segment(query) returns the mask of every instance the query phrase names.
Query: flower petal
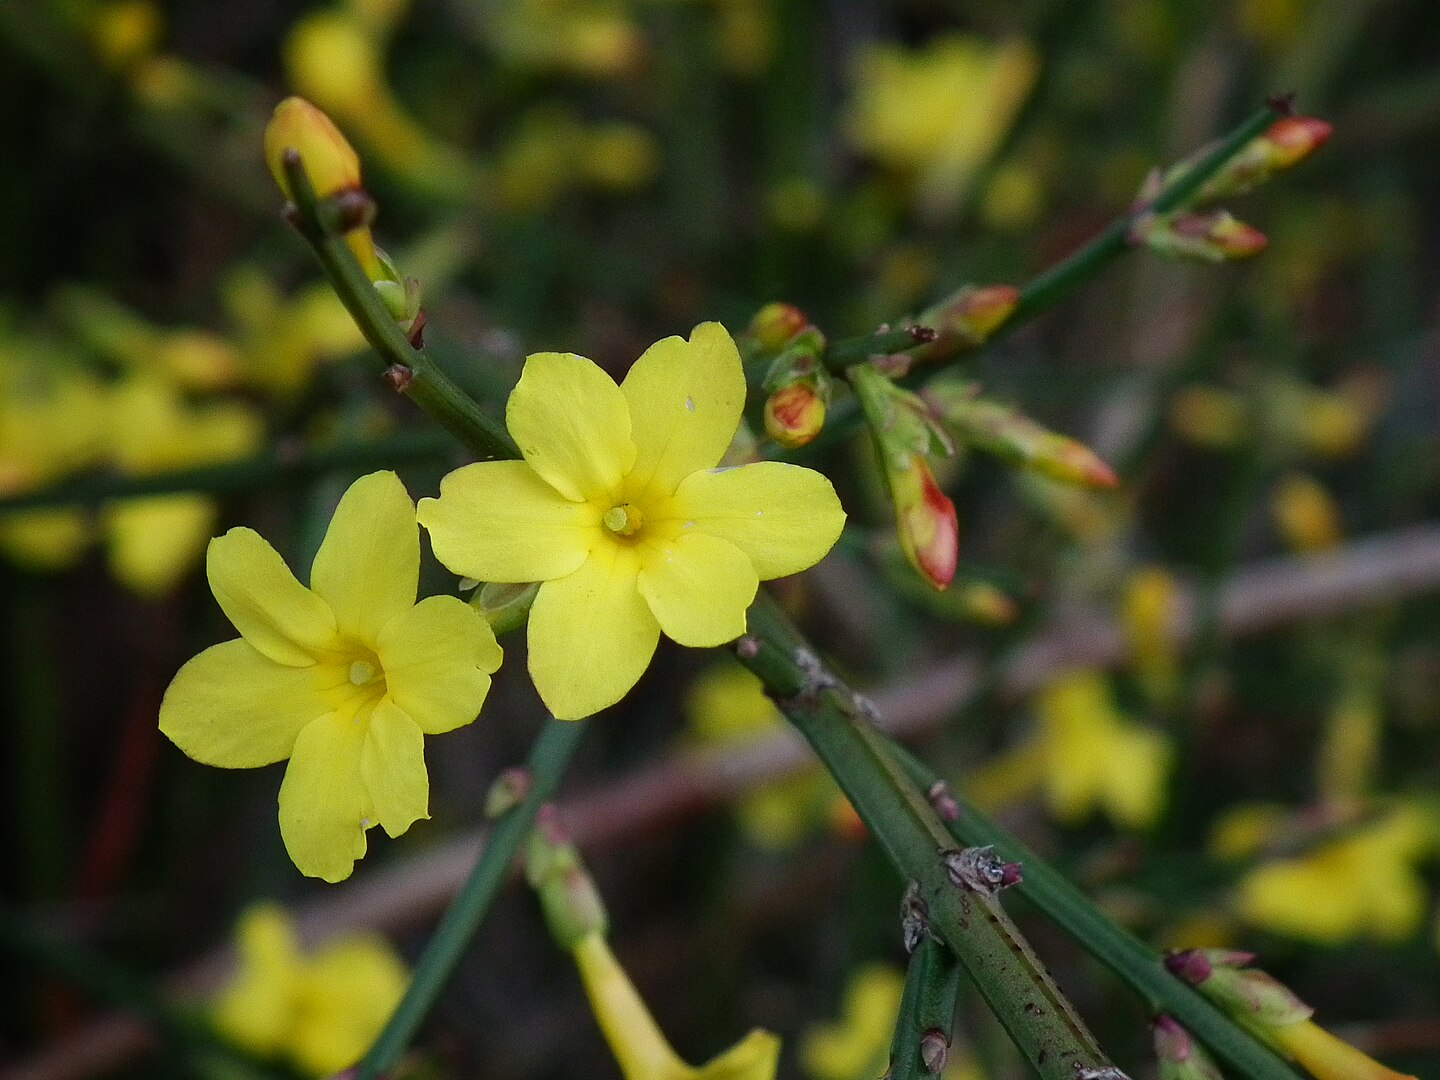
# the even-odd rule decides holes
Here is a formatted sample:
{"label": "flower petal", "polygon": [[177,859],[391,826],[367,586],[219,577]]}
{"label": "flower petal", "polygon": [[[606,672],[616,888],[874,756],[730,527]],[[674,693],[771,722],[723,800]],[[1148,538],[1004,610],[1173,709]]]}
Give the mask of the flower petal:
{"label": "flower petal", "polygon": [[279,821],[282,838],[294,864],[304,874],[334,883],[350,876],[354,862],[366,853],[366,829],[374,824],[375,812],[361,775],[361,760],[367,732],[366,725],[328,714],[311,722],[298,734],[279,794]]}
{"label": "flower petal", "polygon": [[680,644],[692,647],[715,647],[743,635],[746,628],[746,610],[754,599],[759,581],[750,558],[728,541],[694,530],[683,532],[673,541],[657,541],[643,552],[638,588],[665,634]]}
{"label": "flower petal", "polygon": [[523,461],[497,461],[472,464],[453,471],[442,480],[440,498],[420,500],[417,518],[429,533],[436,558],[454,573],[480,581],[513,582],[543,581],[571,574],[583,563],[598,534],[599,524],[593,507],[564,498]]}
{"label": "flower petal", "polygon": [[733,468],[693,473],[681,483],[672,504],[674,513],[702,531],[727,540],[751,558],[760,581],[796,573],[820,561],[838,539],[846,517],[828,479],[813,470],[778,462],[761,462]]}
{"label": "flower petal", "polygon": [[428,817],[428,779],[423,750],[423,734],[414,720],[391,701],[382,701],[371,715],[361,755],[361,776],[374,807],[378,822],[392,838],[403,834],[415,820]]}
{"label": "flower petal", "polygon": [[630,480],[634,494],[650,488],[670,495],[687,475],[717,465],[737,431],[746,397],[746,383],[740,357],[733,340],[722,325],[713,321],[696,326],[688,341],[675,335],[652,345],[634,364],[620,386],[628,403],[637,454]]}
{"label": "flower petal", "polygon": [[636,551],[605,541],[573,575],[541,584],[531,611],[528,632],[530,674],[543,701],[558,719],[580,719],[619,701],[633,687],[647,667],[658,642],[659,626],[637,587],[639,564]]}
{"label": "flower petal", "polygon": [[554,489],[573,502],[603,497],[615,492],[635,461],[635,447],[631,439],[631,421],[625,397],[610,377],[592,361],[572,353],[541,353],[528,357],[521,377],[507,403],[506,424],[528,464]]}
{"label": "flower petal", "polygon": [[302,728],[328,711],[325,669],[318,665],[295,667],[277,663],[262,654],[244,639],[236,639],[208,648],[183,665],[166,691],[159,712],[159,729],[187,755],[202,763],[225,768],[252,768],[288,758]]}
{"label": "flower petal", "polygon": [[270,660],[293,667],[314,663],[314,653],[327,647],[335,637],[337,623],[329,607],[319,596],[300,585],[273,547],[254,531],[240,526],[210,541],[207,551],[207,576],[217,602],[244,639]]}
{"label": "flower petal", "polygon": [[111,573],[127,587],[145,597],[160,597],[171,591],[181,579],[195,568],[213,532],[218,514],[215,502],[206,496],[190,494],[121,500],[105,506],[103,519],[110,541],[108,556]]}
{"label": "flower petal", "polygon": [[341,633],[372,646],[385,623],[414,605],[418,585],[420,549],[414,506],[397,474],[382,470],[356,479],[340,499],[311,569],[311,589],[330,605]]}
{"label": "flower petal", "polygon": [[486,621],[466,603],[454,596],[436,596],[425,599],[397,619],[390,621],[380,634],[377,650],[391,699],[427,734],[439,734],[472,722],[491,686],[490,674],[499,668],[503,653]]}

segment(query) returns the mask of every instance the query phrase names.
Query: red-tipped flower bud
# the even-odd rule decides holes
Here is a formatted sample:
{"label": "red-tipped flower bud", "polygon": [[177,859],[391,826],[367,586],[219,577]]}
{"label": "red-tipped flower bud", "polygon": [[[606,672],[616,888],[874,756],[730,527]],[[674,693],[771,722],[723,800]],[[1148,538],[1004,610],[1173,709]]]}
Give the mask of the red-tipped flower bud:
{"label": "red-tipped flower bud", "polygon": [[908,351],[916,363],[943,359],[983,344],[1008,320],[1019,300],[1019,289],[1010,285],[993,285],[981,287],[965,287],[923,312],[916,320],[917,325],[934,330],[934,339]]}
{"label": "red-tipped flower bud", "polygon": [[265,159],[274,179],[287,198],[293,198],[283,164],[285,151],[292,150],[298,153],[317,196],[325,198],[360,187],[361,176],[358,156],[345,137],[325,113],[305,99],[291,96],[276,107],[264,134]]}
{"label": "red-tipped flower bud", "polygon": [[1153,1026],[1153,1039],[1161,1080],[1222,1080],[1222,1075],[1216,1065],[1183,1027],[1173,1017],[1162,1015],[1155,1019]]}
{"label": "red-tipped flower bud", "polygon": [[1132,231],[1132,239],[1163,255],[1215,263],[1252,257],[1260,253],[1268,244],[1267,238],[1255,228],[1236,219],[1228,211],[1216,210],[1204,212],[1141,218]]}
{"label": "red-tipped flower bud", "polygon": [[822,396],[810,381],[800,381],[781,388],[770,395],[764,406],[764,424],[767,435],[783,448],[794,448],[806,445],[820,433],[826,417],[826,405]]}
{"label": "red-tipped flower bud", "polygon": [[788,303],[772,302],[761,308],[752,319],[747,332],[758,344],[769,351],[777,352],[810,323],[802,310]]}
{"label": "red-tipped flower bud", "polygon": [[941,491],[925,458],[912,454],[906,467],[891,471],[890,481],[897,517],[897,526],[902,549],[913,567],[936,589],[944,590],[954,578],[958,559],[958,520],[953,502]]}

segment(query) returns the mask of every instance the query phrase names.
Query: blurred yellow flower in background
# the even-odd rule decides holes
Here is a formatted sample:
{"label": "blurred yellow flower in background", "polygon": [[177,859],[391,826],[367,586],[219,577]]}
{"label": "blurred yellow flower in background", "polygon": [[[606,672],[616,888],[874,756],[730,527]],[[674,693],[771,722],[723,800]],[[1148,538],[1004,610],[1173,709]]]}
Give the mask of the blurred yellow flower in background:
{"label": "blurred yellow flower in background", "polygon": [[1033,707],[1040,727],[1038,748],[1044,762],[1042,786],[1051,811],[1062,822],[1077,823],[1094,811],[1103,811],[1118,827],[1141,830],[1154,823],[1163,808],[1166,779],[1172,752],[1163,734],[1135,723],[1119,711],[1105,676],[1097,671],[1076,671],[1055,679],[1037,694]]}
{"label": "blurred yellow flower in background", "polygon": [[799,1051],[801,1069],[815,1080],[854,1080],[881,1075],[886,1069],[891,1041],[904,987],[904,977],[899,969],[887,964],[870,964],[857,969],[850,977],[842,1000],[840,1017],[835,1021],[813,1026],[802,1035]]}
{"label": "blurred yellow flower in background", "polygon": [[1425,917],[1427,889],[1417,866],[1436,850],[1436,822],[1415,805],[1399,805],[1356,827],[1344,830],[1297,855],[1265,861],[1246,873],[1235,886],[1235,908],[1245,922],[1294,937],[1325,944],[1336,944],[1363,937],[1390,942],[1405,940],[1418,931]]}
{"label": "blurred yellow flower in background", "polygon": [[890,168],[914,177],[919,205],[930,216],[942,216],[953,209],[966,192],[975,173],[994,152],[1035,82],[1040,61],[1034,49],[1020,38],[996,43],[965,35],[945,35],[914,51],[894,44],[873,45],[860,55],[847,124],[848,137],[858,150]]}
{"label": "blurred yellow flower in background", "polygon": [[376,1038],[403,995],[410,976],[392,945],[378,935],[353,931],[336,936],[312,952],[301,951],[292,918],[276,904],[258,904],[244,911],[237,924],[235,940],[238,966],[233,977],[211,1002],[210,1019],[219,1035],[236,1045],[266,1059],[283,1059],[308,1076],[326,1077],[356,1063]]}

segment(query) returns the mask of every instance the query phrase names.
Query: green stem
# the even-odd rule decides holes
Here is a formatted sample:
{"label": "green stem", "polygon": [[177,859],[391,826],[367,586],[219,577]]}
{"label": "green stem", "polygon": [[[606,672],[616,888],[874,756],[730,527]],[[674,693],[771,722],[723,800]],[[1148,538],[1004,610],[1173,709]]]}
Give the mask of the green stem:
{"label": "green stem", "polygon": [[1278,114],[1274,107],[1268,105],[1253,114],[1221,140],[1209,154],[1192,168],[1175,179],[1148,205],[1128,212],[1082,248],[1032,281],[1022,289],[1016,307],[996,335],[1002,334],[1054,304],[1080,284],[1097,273],[1103,266],[1130,247],[1129,232],[1136,219],[1146,213],[1165,213],[1180,208],[1236,154],[1274,122]]}
{"label": "green stem", "polygon": [[483,458],[518,458],[520,453],[502,424],[482,411],[476,402],[446,376],[423,348],[414,347],[396,322],[340,235],[327,226],[322,209],[297,152],[288,151],[283,164],[293,197],[299,229],[310,242],[335,291],[392,377],[394,385],[465,445]]}
{"label": "green stem", "polygon": [[[990,341],[1011,331],[1056,303],[1130,247],[1129,233],[1137,218],[1146,213],[1163,213],[1180,208],[1237,153],[1271,124],[1278,117],[1276,109],[1268,105],[1253,114],[1221,140],[1209,154],[1192,168],[1177,177],[1147,206],[1131,209],[1083,247],[1033,280],[1021,290],[1015,307],[1009,317],[991,336]],[[875,333],[836,341],[827,353],[826,364],[833,369],[846,363],[861,362],[871,354],[870,344],[876,337]],[[940,364],[956,358],[952,356],[926,364],[927,370],[933,370]]]}
{"label": "green stem", "polygon": [[453,451],[453,438],[427,429],[366,442],[352,442],[296,453],[281,448],[246,460],[139,476],[120,473],[101,473],[70,478],[52,486],[0,498],[0,513],[78,504],[95,505],[108,500],[189,492],[219,493],[266,488],[285,483],[297,483],[341,469],[357,470],[393,466],[396,462],[433,459]]}
{"label": "green stem", "polygon": [[498,819],[467,881],[446,912],[415,969],[406,993],[378,1038],[357,1067],[356,1080],[372,1080],[398,1062],[465,951],[505,879],[514,852],[529,831],[541,805],[553,797],[559,781],[585,730],[584,722],[549,720],[527,757],[526,766],[531,778],[531,788],[523,801]]}
{"label": "green stem", "polygon": [[940,1033],[948,1050],[960,984],[960,969],[954,956],[935,939],[927,936],[916,947],[910,958],[903,995],[891,1047],[889,1076],[894,1080],[920,1080],[932,1074],[924,1058],[922,1044],[925,1037]]}
{"label": "green stem", "polygon": [[860,699],[820,667],[809,646],[765,593],[749,611],[750,633],[737,649],[743,662],[764,681],[780,707],[815,750],[884,851],[926,909],[930,927],[955,954],[1004,1028],[1043,1080],[1073,1080],[1081,1069],[1108,1069],[1110,1062],[993,895],[953,884],[942,856],[954,843],[927,800],[895,762],[875,728],[865,720]]}
{"label": "green stem", "polygon": [[[1296,1074],[1274,1052],[1228,1018],[1200,994],[1165,971],[1161,957],[1132,934],[1115,924],[1059,873],[1004,830],[957,796],[961,814],[947,826],[950,834],[963,845],[992,846],[1003,860],[1021,862],[1024,874],[1016,890],[1140,996],[1153,1013],[1169,1013],[1247,1080],[1297,1080]],[[882,735],[912,782],[929,790],[937,781],[937,774],[907,750]]]}

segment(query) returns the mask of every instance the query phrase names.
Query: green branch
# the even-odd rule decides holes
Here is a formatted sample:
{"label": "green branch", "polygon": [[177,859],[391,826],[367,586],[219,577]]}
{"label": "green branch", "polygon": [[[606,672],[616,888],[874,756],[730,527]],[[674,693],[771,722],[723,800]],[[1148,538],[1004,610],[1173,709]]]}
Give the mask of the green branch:
{"label": "green branch", "polygon": [[515,850],[528,833],[541,805],[553,797],[560,779],[586,728],[585,722],[549,720],[527,757],[526,766],[532,784],[524,800],[499,818],[464,886],[447,910],[416,967],[406,993],[388,1023],[357,1068],[355,1080],[372,1080],[397,1064],[464,953],[502,885]]}
{"label": "green branch", "polygon": [[892,1080],[921,1080],[928,1075],[937,1075],[943,1072],[950,1044],[960,983],[960,969],[953,954],[932,937],[925,935],[915,946],[908,964],[905,984],[891,1047],[889,1074]]}
{"label": "green branch", "polygon": [[[1204,997],[1165,971],[1160,955],[1111,920],[1060,873],[961,798],[956,798],[961,813],[947,828],[957,842],[968,845],[993,846],[1000,859],[1019,862],[1024,869],[1017,891],[1141,997],[1153,1013],[1169,1013],[1247,1080],[1297,1080],[1296,1073],[1270,1049],[1224,1015]],[[911,780],[928,791],[938,782],[937,775],[913,754],[887,738],[887,744]]]}

